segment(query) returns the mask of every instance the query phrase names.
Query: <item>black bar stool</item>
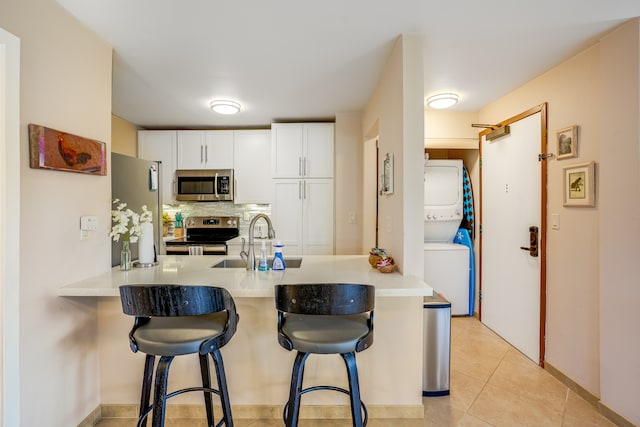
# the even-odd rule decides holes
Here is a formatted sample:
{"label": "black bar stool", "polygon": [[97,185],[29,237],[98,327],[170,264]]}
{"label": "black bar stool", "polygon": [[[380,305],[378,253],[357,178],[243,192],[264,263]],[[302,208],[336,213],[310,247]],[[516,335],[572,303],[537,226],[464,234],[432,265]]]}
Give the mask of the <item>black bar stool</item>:
{"label": "black bar stool", "polygon": [[[130,346],[133,352],[141,351],[146,354],[145,365],[143,377],[138,427],[145,427],[147,415],[153,410],[152,427],[164,427],[164,422],[167,398],[189,391],[203,391],[207,413],[208,427],[219,426],[233,427],[233,423],[223,362],[220,350],[232,337],[235,333],[239,319],[233,299],[226,289],[208,286],[152,285],[124,285],[119,287],[124,314],[135,316],[133,328],[129,334]],[[182,389],[167,394],[169,367],[175,356],[199,353],[202,386]],[[213,406],[211,393],[219,395],[222,408],[223,416],[219,424],[214,424]],[[218,389],[212,388],[207,354],[211,356],[215,367]],[[156,356],[161,356],[155,371],[155,381],[153,405],[149,406],[152,381]]]}
{"label": "black bar stool", "polygon": [[[289,398],[282,415],[287,427],[294,427],[298,425],[301,396],[308,392],[318,390],[329,390],[338,391],[349,395],[353,425],[359,427],[366,425],[368,417],[366,407],[361,401],[355,353],[369,348],[373,342],[373,313],[375,297],[375,289],[372,285],[352,284],[299,284],[295,285],[277,285],[275,291],[275,299],[278,312],[278,341],[284,349],[297,351],[292,373]],[[313,354],[340,354],[346,365],[350,390],[332,386],[319,386],[302,389],[304,365],[308,355]]]}

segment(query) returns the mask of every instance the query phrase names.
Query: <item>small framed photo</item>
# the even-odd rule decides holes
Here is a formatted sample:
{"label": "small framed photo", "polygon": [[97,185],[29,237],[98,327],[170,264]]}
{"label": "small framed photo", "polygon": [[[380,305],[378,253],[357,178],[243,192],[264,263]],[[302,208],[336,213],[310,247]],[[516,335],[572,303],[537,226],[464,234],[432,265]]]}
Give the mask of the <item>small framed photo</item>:
{"label": "small framed photo", "polygon": [[591,162],[571,165],[563,168],[564,174],[564,181],[563,190],[564,195],[563,206],[591,207],[595,207],[595,180],[594,176],[595,164],[592,160]]}
{"label": "small framed photo", "polygon": [[383,162],[383,169],[381,175],[381,184],[380,195],[389,195],[393,194],[394,190],[394,168],[393,153],[386,153]]}
{"label": "small framed photo", "polygon": [[577,157],[578,153],[578,125],[573,125],[557,131],[557,138],[556,142],[557,146],[557,160]]}

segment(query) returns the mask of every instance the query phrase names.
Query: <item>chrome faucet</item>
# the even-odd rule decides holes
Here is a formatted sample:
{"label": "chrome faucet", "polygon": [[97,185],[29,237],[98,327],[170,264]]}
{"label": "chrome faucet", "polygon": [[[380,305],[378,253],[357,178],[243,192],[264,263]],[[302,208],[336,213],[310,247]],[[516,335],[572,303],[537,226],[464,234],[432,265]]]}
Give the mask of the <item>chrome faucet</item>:
{"label": "chrome faucet", "polygon": [[244,262],[245,262],[247,271],[253,271],[256,267],[254,245],[254,232],[255,224],[258,219],[263,218],[266,220],[268,227],[268,239],[275,239],[275,232],[272,226],[270,219],[267,215],[261,213],[254,216],[251,221],[249,227],[249,238],[248,251],[245,251],[245,240],[246,239],[242,238],[242,243],[240,255]]}

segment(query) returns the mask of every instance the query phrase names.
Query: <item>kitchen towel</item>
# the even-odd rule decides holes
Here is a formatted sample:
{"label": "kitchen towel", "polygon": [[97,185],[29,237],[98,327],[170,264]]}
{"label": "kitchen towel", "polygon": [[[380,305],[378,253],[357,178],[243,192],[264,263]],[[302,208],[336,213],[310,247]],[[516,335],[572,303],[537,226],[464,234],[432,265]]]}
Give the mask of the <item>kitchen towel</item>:
{"label": "kitchen towel", "polygon": [[141,233],[140,237],[138,241],[138,258],[139,263],[144,264],[152,264],[154,261],[154,246],[153,227],[152,223],[148,222],[141,225]]}

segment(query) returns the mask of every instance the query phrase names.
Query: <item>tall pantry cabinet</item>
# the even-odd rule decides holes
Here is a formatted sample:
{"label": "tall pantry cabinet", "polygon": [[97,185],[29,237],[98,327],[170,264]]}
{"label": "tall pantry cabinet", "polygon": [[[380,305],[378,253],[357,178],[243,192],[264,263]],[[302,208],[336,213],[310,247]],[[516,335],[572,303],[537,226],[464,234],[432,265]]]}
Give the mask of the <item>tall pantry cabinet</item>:
{"label": "tall pantry cabinet", "polygon": [[272,219],[276,234],[276,240],[280,240],[285,246],[284,253],[292,255],[321,255],[334,253],[334,123],[281,123],[271,125],[271,166],[273,191],[272,192]]}

